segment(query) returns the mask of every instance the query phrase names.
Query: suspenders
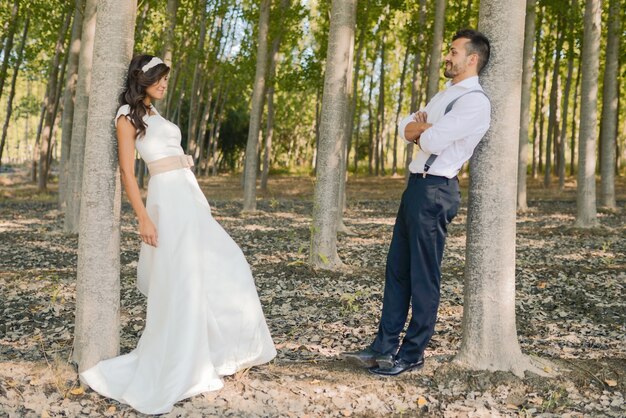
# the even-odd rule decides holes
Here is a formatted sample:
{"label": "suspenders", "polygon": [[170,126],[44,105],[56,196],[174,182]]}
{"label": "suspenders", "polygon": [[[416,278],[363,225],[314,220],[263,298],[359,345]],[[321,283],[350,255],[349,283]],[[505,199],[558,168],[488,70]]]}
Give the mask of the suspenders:
{"label": "suspenders", "polygon": [[[481,90],[473,90],[460,95],[452,100],[447,106],[444,112],[445,116],[453,107],[453,106],[458,99],[468,94],[475,93],[480,93],[484,95],[489,99],[485,92]],[[428,158],[424,166],[424,170],[423,175],[425,178],[428,171],[431,167],[435,160],[437,159],[438,155],[432,153]]]}

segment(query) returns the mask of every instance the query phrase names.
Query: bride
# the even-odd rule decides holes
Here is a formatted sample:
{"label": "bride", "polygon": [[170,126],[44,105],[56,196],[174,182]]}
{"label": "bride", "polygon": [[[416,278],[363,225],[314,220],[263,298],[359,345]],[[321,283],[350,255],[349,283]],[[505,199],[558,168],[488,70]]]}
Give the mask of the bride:
{"label": "bride", "polygon": [[[170,68],[158,58],[148,55],[139,55],[131,60],[125,88],[120,98],[121,105],[115,118],[121,176],[129,200],[137,217],[142,242],[137,271],[137,287],[147,298],[146,326],[136,348],[130,353],[102,361],[80,374],[83,382],[102,395],[129,405],[141,413],[156,414],[169,412],[175,402],[206,391],[216,390],[224,386],[220,376],[230,375],[241,369],[269,362],[276,353],[262,310],[250,269],[241,250],[211,215],[210,207],[191,170],[194,161],[182,151],[180,129],[158,113],[152,102],[164,97]],[[135,147],[147,165],[150,175],[146,205],[142,201],[133,170]]]}

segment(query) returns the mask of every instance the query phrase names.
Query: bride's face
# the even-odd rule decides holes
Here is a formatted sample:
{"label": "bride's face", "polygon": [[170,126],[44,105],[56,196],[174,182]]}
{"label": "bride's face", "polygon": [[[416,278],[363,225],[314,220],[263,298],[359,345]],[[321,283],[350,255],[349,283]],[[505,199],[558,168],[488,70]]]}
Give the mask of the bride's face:
{"label": "bride's face", "polygon": [[155,100],[159,100],[163,98],[165,94],[167,88],[168,82],[168,76],[166,75],[155,83],[151,85],[146,88],[146,93],[151,99]]}

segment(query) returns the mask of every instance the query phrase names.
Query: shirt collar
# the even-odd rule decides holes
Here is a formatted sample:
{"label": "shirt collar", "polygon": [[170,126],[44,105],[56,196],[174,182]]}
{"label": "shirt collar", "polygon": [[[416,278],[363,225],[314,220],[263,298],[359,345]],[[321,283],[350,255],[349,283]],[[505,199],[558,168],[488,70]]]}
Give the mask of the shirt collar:
{"label": "shirt collar", "polygon": [[[479,77],[477,76],[472,76],[456,84],[453,85],[455,86],[459,86],[467,89],[478,86],[479,84]],[[451,80],[448,80],[445,85],[447,89],[452,86],[453,86]]]}

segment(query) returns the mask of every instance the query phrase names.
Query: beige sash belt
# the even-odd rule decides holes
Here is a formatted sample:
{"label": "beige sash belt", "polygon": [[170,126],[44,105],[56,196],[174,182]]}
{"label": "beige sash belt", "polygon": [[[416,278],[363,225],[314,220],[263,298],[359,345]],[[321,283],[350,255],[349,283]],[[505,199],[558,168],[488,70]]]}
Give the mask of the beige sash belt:
{"label": "beige sash belt", "polygon": [[179,156],[174,156],[162,158],[151,162],[147,164],[150,175],[153,176],[165,172],[185,168],[189,168],[194,166],[193,157],[189,155],[177,155]]}

